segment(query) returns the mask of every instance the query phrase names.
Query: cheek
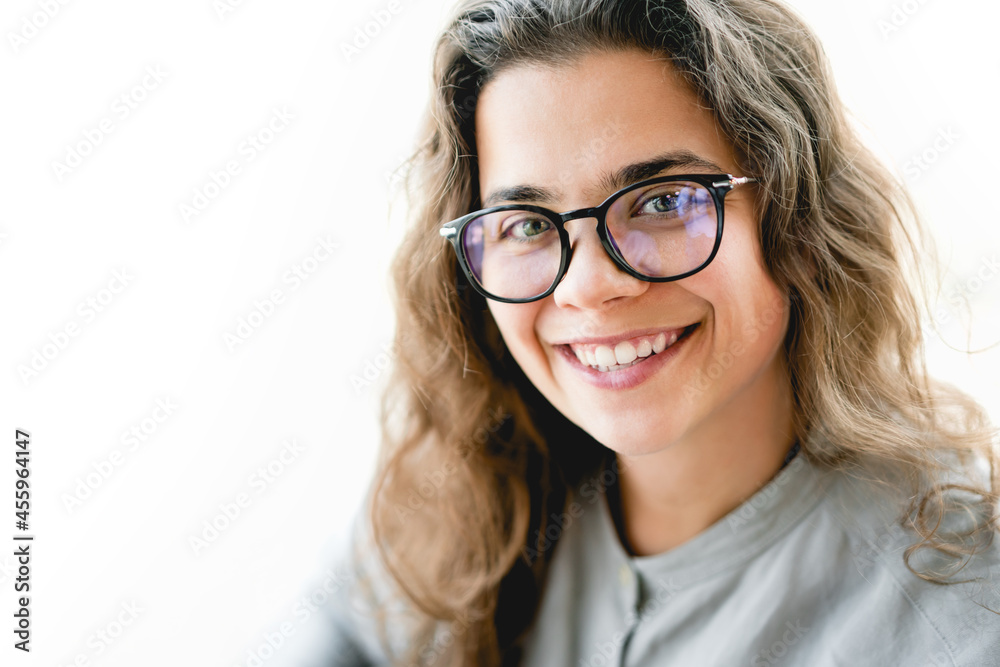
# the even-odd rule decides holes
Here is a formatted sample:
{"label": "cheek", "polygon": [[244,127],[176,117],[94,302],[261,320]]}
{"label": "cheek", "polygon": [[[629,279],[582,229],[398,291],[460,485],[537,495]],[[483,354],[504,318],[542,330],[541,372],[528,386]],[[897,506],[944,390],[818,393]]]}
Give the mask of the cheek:
{"label": "cheek", "polygon": [[787,324],[788,304],[786,296],[771,277],[764,263],[755,229],[744,220],[744,224],[735,224],[728,227],[716,258],[706,270],[699,290],[712,307],[714,334],[714,356],[738,364],[742,361],[751,364],[764,361],[782,342]]}
{"label": "cheek", "polygon": [[749,243],[752,251],[744,255],[745,260],[740,267],[742,278],[736,282],[740,301],[734,305],[733,326],[737,330],[733,332],[731,344],[734,354],[740,354],[742,349],[757,363],[763,363],[775,353],[783,341],[786,329],[789,309],[787,297],[773,280],[763,262],[757,242]]}

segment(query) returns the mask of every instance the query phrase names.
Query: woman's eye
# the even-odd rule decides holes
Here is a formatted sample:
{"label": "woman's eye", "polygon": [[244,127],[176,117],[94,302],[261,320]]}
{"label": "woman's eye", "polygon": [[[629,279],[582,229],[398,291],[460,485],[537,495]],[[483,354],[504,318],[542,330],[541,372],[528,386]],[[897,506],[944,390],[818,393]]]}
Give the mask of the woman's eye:
{"label": "woman's eye", "polygon": [[640,213],[653,214],[659,214],[672,212],[678,209],[680,197],[676,194],[662,194],[650,198],[645,201],[640,208]]}
{"label": "woman's eye", "polygon": [[505,231],[505,236],[512,237],[516,239],[527,239],[538,236],[548,231],[552,226],[549,221],[541,218],[532,218],[519,220],[509,225]]}

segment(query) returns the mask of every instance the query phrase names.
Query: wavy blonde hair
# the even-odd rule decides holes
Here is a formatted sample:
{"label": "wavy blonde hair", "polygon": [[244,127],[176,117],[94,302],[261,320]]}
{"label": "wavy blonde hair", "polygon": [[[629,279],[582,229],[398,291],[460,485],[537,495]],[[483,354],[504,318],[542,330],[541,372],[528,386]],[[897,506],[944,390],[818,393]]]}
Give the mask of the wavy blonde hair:
{"label": "wavy blonde hair", "polygon": [[[370,523],[380,557],[411,612],[402,660],[411,664],[517,664],[520,642],[532,625],[558,525],[546,518],[562,511],[570,488],[598,467],[609,451],[550,407],[513,362],[482,298],[462,284],[452,250],[436,232],[440,224],[480,207],[473,117],[479,92],[499,71],[528,62],[564,66],[588,51],[638,49],[669,59],[701,98],[762,188],[759,234],[768,271],[791,300],[790,322],[784,346],[794,393],[794,425],[804,456],[814,463],[866,474],[884,464],[899,472],[913,501],[904,514],[917,539],[903,557],[912,572],[933,582],[947,583],[968,556],[997,533],[998,460],[994,437],[983,409],[962,393],[930,380],[923,359],[919,301],[912,287],[925,239],[907,191],[859,140],[838,97],[824,53],[814,34],[793,12],[775,0],[463,0],[437,44],[430,112],[408,176],[413,223],[395,259],[396,365],[383,401],[384,439],[370,498]],[[962,535],[943,530],[948,489],[968,491],[986,519]],[[963,470],[985,460],[989,471],[976,482],[944,483],[941,476],[950,455]],[[927,547],[956,561],[948,571],[916,572],[909,556]]]}

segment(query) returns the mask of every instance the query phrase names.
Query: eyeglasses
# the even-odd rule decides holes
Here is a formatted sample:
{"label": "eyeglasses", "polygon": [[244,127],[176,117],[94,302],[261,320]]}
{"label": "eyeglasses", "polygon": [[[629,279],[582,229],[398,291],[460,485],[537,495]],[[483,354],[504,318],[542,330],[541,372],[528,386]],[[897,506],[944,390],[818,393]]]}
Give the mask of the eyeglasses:
{"label": "eyeglasses", "polygon": [[650,282],[668,282],[684,278],[704,269],[716,255],[722,239],[725,195],[737,186],[758,180],[751,177],[737,178],[727,174],[700,174],[659,177],[635,183],[614,193],[598,206],[560,213],[538,206],[518,204],[502,205],[473,212],[442,225],[438,233],[451,242],[463,271],[474,289],[485,297],[506,303],[525,303],[544,298],[552,293],[567,271],[573,251],[564,224],[574,219],[597,218],[597,233],[606,252],[620,269],[638,279]]}

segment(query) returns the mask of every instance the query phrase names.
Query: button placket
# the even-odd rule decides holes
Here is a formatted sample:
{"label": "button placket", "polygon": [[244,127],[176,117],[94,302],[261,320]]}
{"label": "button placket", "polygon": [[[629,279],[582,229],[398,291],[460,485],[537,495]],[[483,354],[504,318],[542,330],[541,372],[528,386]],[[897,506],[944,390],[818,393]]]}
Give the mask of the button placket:
{"label": "button placket", "polygon": [[623,598],[624,607],[626,611],[624,636],[620,645],[618,665],[622,667],[626,666],[626,652],[631,639],[639,622],[640,579],[638,574],[628,561],[621,563],[618,569],[618,582]]}

